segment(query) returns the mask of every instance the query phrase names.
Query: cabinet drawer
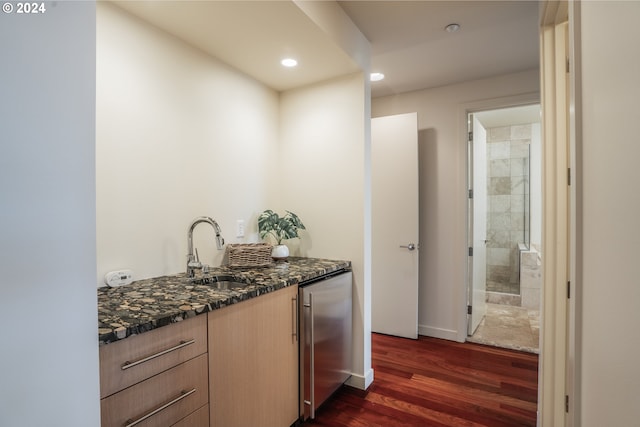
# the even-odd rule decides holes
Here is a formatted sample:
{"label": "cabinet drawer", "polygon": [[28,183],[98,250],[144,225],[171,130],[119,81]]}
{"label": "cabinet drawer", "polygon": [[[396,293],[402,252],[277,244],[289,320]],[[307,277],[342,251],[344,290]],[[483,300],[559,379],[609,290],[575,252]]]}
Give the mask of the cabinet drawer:
{"label": "cabinet drawer", "polygon": [[100,347],[100,396],[103,398],[197,356],[207,351],[207,315],[201,315],[190,319],[170,325]]}
{"label": "cabinet drawer", "polygon": [[172,425],[172,427],[209,427],[209,406],[207,405],[202,407],[193,413],[184,418],[175,424]]}
{"label": "cabinet drawer", "polygon": [[195,358],[142,382],[101,400],[101,427],[123,427],[133,425],[140,427],[163,426],[172,425],[198,409],[206,405],[208,401],[208,379],[207,356],[202,355]]}

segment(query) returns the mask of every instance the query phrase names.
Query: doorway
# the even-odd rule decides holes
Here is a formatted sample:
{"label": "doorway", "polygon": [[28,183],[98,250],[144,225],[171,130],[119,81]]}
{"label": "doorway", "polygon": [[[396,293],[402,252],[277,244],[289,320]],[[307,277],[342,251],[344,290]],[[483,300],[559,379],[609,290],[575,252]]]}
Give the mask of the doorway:
{"label": "doorway", "polygon": [[[542,284],[541,265],[541,177],[540,104],[473,112],[469,114],[469,228],[470,256],[468,282],[470,303],[468,341],[537,353],[539,349],[540,297]],[[485,301],[478,301],[478,295],[482,295]]]}

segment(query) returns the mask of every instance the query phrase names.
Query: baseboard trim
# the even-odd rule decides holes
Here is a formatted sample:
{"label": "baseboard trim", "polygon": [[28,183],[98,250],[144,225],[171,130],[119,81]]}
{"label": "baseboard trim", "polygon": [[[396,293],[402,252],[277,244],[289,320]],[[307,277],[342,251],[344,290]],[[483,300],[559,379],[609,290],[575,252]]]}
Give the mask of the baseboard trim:
{"label": "baseboard trim", "polygon": [[364,376],[355,374],[352,374],[350,378],[344,383],[347,385],[361,390],[365,390],[373,383],[374,377],[374,370],[370,368]]}
{"label": "baseboard trim", "polygon": [[421,335],[453,341],[459,341],[458,336],[458,331],[427,326],[425,325],[418,325],[418,331],[419,335]]}

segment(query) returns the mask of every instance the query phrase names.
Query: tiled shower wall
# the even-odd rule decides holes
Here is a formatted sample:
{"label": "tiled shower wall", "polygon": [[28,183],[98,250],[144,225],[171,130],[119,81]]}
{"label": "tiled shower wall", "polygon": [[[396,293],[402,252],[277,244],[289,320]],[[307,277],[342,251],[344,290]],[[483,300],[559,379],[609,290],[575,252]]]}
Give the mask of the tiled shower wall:
{"label": "tiled shower wall", "polygon": [[487,129],[488,187],[487,236],[487,291],[520,294],[519,273],[519,256],[518,243],[529,242],[529,205],[528,201],[529,191],[529,153],[531,138],[531,124],[509,126]]}

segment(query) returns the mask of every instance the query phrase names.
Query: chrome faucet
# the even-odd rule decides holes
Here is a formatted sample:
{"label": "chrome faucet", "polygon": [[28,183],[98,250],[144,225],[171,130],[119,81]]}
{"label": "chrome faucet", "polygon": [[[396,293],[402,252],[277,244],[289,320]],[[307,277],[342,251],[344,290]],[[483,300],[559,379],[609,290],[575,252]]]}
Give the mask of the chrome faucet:
{"label": "chrome faucet", "polygon": [[188,230],[188,243],[187,266],[186,270],[187,276],[191,278],[195,277],[195,270],[203,269],[203,266],[199,259],[196,248],[194,255],[193,240],[193,232],[196,226],[201,223],[208,223],[213,227],[216,237],[216,245],[218,250],[221,250],[224,243],[224,239],[221,234],[221,230],[216,221],[209,217],[204,216],[194,219]]}

